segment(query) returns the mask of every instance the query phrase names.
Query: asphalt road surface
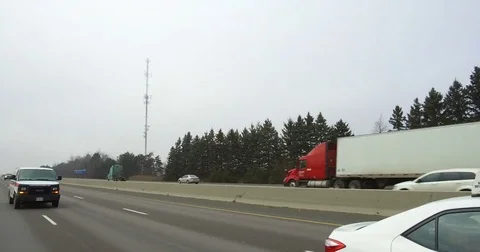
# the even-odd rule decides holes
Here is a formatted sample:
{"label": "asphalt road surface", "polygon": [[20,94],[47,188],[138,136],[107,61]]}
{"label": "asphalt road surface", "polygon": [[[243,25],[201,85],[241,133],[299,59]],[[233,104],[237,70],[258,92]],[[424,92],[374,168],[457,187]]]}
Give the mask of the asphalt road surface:
{"label": "asphalt road surface", "polygon": [[6,182],[2,181],[0,203],[0,219],[3,225],[0,237],[0,251],[73,252],[97,251],[102,252],[143,252],[156,251],[168,252],[186,251],[190,252],[237,251],[247,252],[266,251],[323,251],[324,240],[336,226],[347,223],[370,220],[377,220],[381,217],[283,208],[266,207],[235,203],[193,199],[138,193],[133,193],[66,186],[61,187],[62,197],[58,208],[52,208],[48,205],[26,205],[21,209],[16,210],[8,203]]}

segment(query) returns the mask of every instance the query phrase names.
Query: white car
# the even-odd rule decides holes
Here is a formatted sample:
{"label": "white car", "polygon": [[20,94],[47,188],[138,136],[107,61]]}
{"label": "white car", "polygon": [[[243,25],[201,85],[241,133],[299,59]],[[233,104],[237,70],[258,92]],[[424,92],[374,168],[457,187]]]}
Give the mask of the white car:
{"label": "white car", "polygon": [[451,252],[480,252],[480,173],[477,173],[473,185],[471,196],[456,197],[428,203],[376,222],[365,222],[346,225],[335,229],[325,241],[325,252]]}
{"label": "white car", "polygon": [[412,181],[408,181],[400,183],[394,185],[393,190],[401,190],[424,191],[471,191],[473,183],[475,179],[475,174],[479,172],[480,168],[456,168],[454,169],[449,169],[433,171],[425,174]]}
{"label": "white car", "polygon": [[184,176],[178,179],[178,183],[186,183],[188,184],[193,183],[198,184],[200,181],[199,177],[198,177],[195,175],[184,175]]}

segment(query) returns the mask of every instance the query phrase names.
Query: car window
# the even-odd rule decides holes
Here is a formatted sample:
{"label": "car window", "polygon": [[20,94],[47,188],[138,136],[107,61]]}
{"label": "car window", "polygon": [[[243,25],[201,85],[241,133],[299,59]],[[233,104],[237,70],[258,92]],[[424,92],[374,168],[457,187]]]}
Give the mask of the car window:
{"label": "car window", "polygon": [[462,179],[459,172],[442,172],[441,174],[440,172],[440,177],[439,181],[454,181]]}
{"label": "car window", "polygon": [[434,173],[427,175],[419,180],[420,183],[432,182],[436,182],[440,180],[440,173]]}
{"label": "car window", "polygon": [[406,238],[412,241],[413,242],[432,250],[435,250],[436,236],[436,221],[435,219],[421,226],[406,236]]}
{"label": "car window", "polygon": [[471,172],[459,172],[460,177],[462,177],[459,179],[464,180],[474,180],[476,175],[475,173]]}
{"label": "car window", "polygon": [[476,212],[467,212],[446,214],[438,218],[438,252],[478,252],[480,247],[480,225],[480,211]]}

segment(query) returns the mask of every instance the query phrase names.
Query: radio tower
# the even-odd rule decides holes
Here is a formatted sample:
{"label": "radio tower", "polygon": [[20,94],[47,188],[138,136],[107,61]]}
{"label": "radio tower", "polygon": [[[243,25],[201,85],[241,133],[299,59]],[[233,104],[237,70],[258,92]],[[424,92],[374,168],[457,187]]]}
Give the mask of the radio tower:
{"label": "radio tower", "polygon": [[[144,145],[144,149],[145,157],[147,154],[148,132],[149,128],[148,121],[148,108],[150,101],[151,97],[148,92],[149,82],[149,78],[151,77],[151,73],[149,73],[149,65],[150,61],[147,57],[146,62],[146,70],[145,74],[146,80],[146,91],[144,96],[145,110],[145,117],[144,134],[144,138],[145,140]],[[144,170],[143,166],[142,165],[141,173],[143,176]]]}

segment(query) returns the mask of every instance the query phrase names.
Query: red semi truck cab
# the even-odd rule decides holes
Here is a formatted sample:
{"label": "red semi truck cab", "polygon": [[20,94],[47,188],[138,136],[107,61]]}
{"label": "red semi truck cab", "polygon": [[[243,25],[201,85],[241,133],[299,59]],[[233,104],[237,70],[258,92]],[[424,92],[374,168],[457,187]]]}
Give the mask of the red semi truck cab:
{"label": "red semi truck cab", "polygon": [[295,168],[288,170],[283,182],[285,186],[293,187],[297,187],[302,185],[306,185],[310,187],[330,187],[330,181],[336,176],[336,153],[337,147],[335,143],[329,142],[323,142],[311,150],[307,155],[300,157]]}

